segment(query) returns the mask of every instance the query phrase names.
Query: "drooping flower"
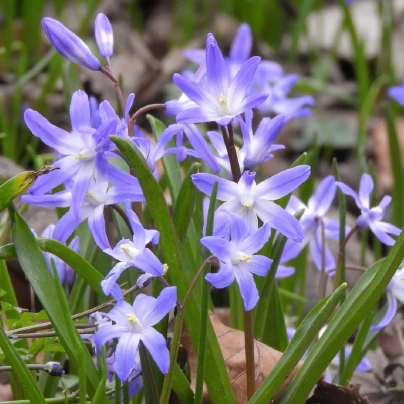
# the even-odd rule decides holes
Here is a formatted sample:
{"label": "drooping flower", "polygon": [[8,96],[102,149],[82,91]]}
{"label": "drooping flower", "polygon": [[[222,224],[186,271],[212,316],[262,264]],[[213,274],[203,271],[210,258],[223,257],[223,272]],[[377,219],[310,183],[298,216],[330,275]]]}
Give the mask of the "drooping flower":
{"label": "drooping flower", "polygon": [[48,17],[42,18],[42,26],[47,37],[58,52],[67,59],[95,71],[102,69],[99,61],[92,53],[86,44],[75,34],[58,21]]}
{"label": "drooping flower", "polygon": [[246,224],[249,233],[255,232],[258,228],[258,218],[271,227],[293,240],[300,241],[303,239],[303,232],[298,220],[278,205],[272,202],[292,192],[310,176],[310,166],[302,165],[284,171],[264,181],[257,185],[255,181],[255,172],[244,172],[238,183],[233,182],[207,173],[194,174],[192,178],[194,185],[202,192],[210,196],[214,185],[217,180],[218,184],[218,190],[217,199],[226,202],[218,209],[224,209],[242,216]]}
{"label": "drooping flower", "polygon": [[37,112],[30,109],[26,110],[24,116],[25,121],[32,133],[63,156],[52,165],[61,168],[50,173],[46,178],[42,177],[38,179],[28,192],[34,195],[42,195],[68,180],[72,180],[72,198],[71,211],[74,218],[78,218],[78,213],[94,174],[98,169],[96,162],[102,160],[96,159],[97,155],[104,157],[104,139],[115,132],[117,121],[113,120],[104,121],[97,129],[91,128],[91,121],[90,106],[87,94],[80,90],[73,93],[70,109],[71,122],[73,131],[69,133],[53,125]]}
{"label": "drooping flower", "polygon": [[[306,245],[310,245],[310,254],[318,270],[322,270],[323,238],[322,233],[324,227],[324,235],[325,239],[339,239],[339,221],[327,218],[325,216],[331,205],[336,193],[336,182],[334,176],[328,176],[321,181],[316,191],[309,200],[307,206],[296,197],[292,195],[287,208],[290,213],[294,214],[303,209],[305,209],[300,221],[304,234],[304,238],[301,243],[297,243],[291,240],[287,241],[282,257],[284,261],[297,257]],[[324,247],[325,257],[325,272],[335,269],[335,261],[332,252],[326,244]]]}
{"label": "drooping flower", "polygon": [[130,267],[134,267],[146,273],[156,276],[162,276],[166,268],[146,245],[149,243],[157,244],[159,241],[159,232],[155,230],[145,230],[138,218],[131,208],[129,201],[126,201],[125,208],[133,233],[133,240],[123,239],[116,245],[114,249],[108,248],[103,251],[119,261],[111,270],[101,283],[101,287],[106,295],[109,295],[115,286],[118,279],[124,270]]}
{"label": "drooping flower", "polygon": [[399,86],[394,86],[390,88],[389,87],[388,94],[390,98],[391,98],[401,105],[404,106],[404,80],[403,83]]}
{"label": "drooping flower", "polygon": [[[111,179],[109,179],[108,170],[112,168],[101,155],[96,156],[98,169],[95,174],[95,179],[92,179],[84,199],[79,208],[77,218],[74,217],[71,210],[64,215],[56,225],[53,234],[54,238],[64,243],[70,236],[73,232],[84,220],[88,219],[88,225],[96,243],[101,249],[109,248],[110,246],[106,233],[105,227],[104,210],[105,206],[123,202],[129,199],[130,201],[143,202],[144,198],[141,188],[136,178],[128,175],[121,171],[119,175],[130,183],[129,184],[123,183],[116,185],[109,186]],[[46,207],[67,207],[72,206],[72,189],[68,189],[54,194],[38,195],[26,195],[21,198],[23,202],[37,206]]]}
{"label": "drooping flower", "polygon": [[169,353],[164,336],[157,331],[152,327],[156,324],[174,308],[176,303],[176,287],[168,287],[163,290],[157,299],[153,297],[143,294],[139,294],[135,299],[132,305],[124,301],[118,302],[109,313],[104,315],[112,321],[100,327],[94,337],[94,341],[99,355],[101,351],[101,345],[117,337],[118,341],[116,348],[115,355],[114,370],[121,381],[126,381],[136,366],[139,343],[141,341],[149,352],[151,356],[162,373],[167,373],[170,365]]}
{"label": "drooping flower", "polygon": [[404,267],[400,267],[396,272],[386,288],[387,308],[385,314],[381,320],[376,324],[371,327],[372,330],[380,330],[388,326],[393,320],[397,312],[397,300],[404,305]]}
{"label": "drooping flower", "polygon": [[212,34],[208,34],[206,46],[206,59],[207,81],[206,85],[189,80],[178,74],[174,74],[173,81],[195,104],[191,107],[189,106],[177,115],[177,121],[185,123],[198,123],[214,121],[221,125],[227,125],[236,117],[248,109],[252,109],[261,103],[267,98],[267,94],[258,94],[246,95],[249,89],[256,69],[260,60],[260,57],[252,57],[243,64],[234,78],[230,79],[226,63],[214,37]]}
{"label": "drooping flower", "polygon": [[224,288],[230,285],[236,279],[244,302],[244,307],[246,311],[253,309],[257,303],[259,298],[253,275],[265,276],[270,268],[272,260],[262,255],[253,255],[262,248],[269,238],[271,230],[268,224],[264,224],[261,228],[248,236],[246,222],[238,215],[227,212],[226,215],[229,216],[230,240],[216,236],[208,236],[201,239],[201,243],[207,248],[220,260],[220,270],[216,273],[210,273],[204,278],[217,288]]}
{"label": "drooping flower", "polygon": [[[61,284],[67,284],[71,286],[73,285],[75,278],[75,271],[67,264],[57,256],[53,254],[47,252],[43,252],[46,261],[48,266],[53,274],[52,260],[57,271],[59,279]],[[46,227],[41,236],[43,238],[51,239],[54,238],[53,233],[54,233],[55,225],[51,224]],[[68,246],[69,248],[78,253],[79,251],[79,237],[75,236],[71,241]],[[37,236],[36,232],[32,230],[36,238]]]}
{"label": "drooping flower", "polygon": [[389,234],[397,236],[401,233],[401,229],[389,223],[382,221],[391,202],[392,197],[385,195],[378,205],[371,208],[370,205],[370,196],[373,190],[374,186],[372,177],[364,172],[361,178],[359,191],[359,195],[348,186],[341,182],[336,183],[343,193],[354,198],[356,204],[361,211],[361,214],[356,221],[356,226],[362,229],[369,228],[381,242],[389,246],[394,245],[395,241]]}
{"label": "drooping flower", "polygon": [[96,41],[100,51],[101,55],[108,60],[113,54],[113,32],[111,24],[109,20],[105,14],[99,13],[95,20],[95,35]]}

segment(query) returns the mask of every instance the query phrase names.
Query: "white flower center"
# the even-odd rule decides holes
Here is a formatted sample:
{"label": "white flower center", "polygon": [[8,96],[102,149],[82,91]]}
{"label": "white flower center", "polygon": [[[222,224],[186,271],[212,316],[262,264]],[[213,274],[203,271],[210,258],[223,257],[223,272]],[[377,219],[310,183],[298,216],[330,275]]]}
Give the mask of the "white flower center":
{"label": "white flower center", "polygon": [[240,263],[249,263],[251,260],[252,256],[239,251],[240,252],[236,252],[232,258],[233,263],[236,265]]}
{"label": "white flower center", "polygon": [[75,158],[77,161],[90,160],[94,158],[95,157],[95,153],[93,150],[89,149],[85,149],[76,154]]}
{"label": "white flower center", "polygon": [[127,317],[128,322],[130,322],[132,324],[136,324],[138,321],[137,317],[135,316],[137,315],[130,313],[132,314],[128,314]]}
{"label": "white flower center", "polygon": [[137,256],[139,252],[139,250],[132,245],[125,243],[120,246],[120,250],[124,253],[126,257],[130,260]]}
{"label": "white flower center", "polygon": [[93,191],[88,190],[85,196],[87,201],[91,204],[95,206],[97,206],[103,203],[103,198],[101,194]]}
{"label": "white flower center", "polygon": [[222,105],[222,106],[227,105],[227,99],[222,93],[219,98],[219,104]]}
{"label": "white flower center", "polygon": [[245,210],[251,210],[253,207],[253,203],[247,202],[245,203],[242,204],[242,205]]}

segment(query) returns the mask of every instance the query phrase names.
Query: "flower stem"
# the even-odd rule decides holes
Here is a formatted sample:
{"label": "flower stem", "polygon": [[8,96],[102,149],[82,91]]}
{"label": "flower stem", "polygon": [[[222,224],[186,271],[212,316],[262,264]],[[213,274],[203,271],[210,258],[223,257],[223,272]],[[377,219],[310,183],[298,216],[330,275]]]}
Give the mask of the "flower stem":
{"label": "flower stem", "polygon": [[103,67],[100,70],[101,74],[102,73],[110,79],[114,85],[122,110],[123,112],[125,109],[125,100],[120,86],[118,81],[114,75],[110,70]]}
{"label": "flower stem", "polygon": [[163,109],[165,108],[165,104],[151,104],[143,107],[138,110],[132,115],[128,121],[128,134],[129,136],[133,136],[134,130],[134,126],[138,118],[145,113],[146,113],[153,110],[159,109]]}
{"label": "flower stem", "polygon": [[226,131],[226,127],[220,125],[220,126],[228,155],[232,173],[233,179],[234,182],[238,182],[241,176],[241,172],[240,167],[238,160],[237,153],[234,143],[233,128],[232,130],[231,124],[229,124]]}
{"label": "flower stem", "polygon": [[324,223],[320,218],[321,240],[321,266],[320,283],[318,300],[320,300],[324,298],[326,294],[327,283],[327,279],[328,279],[325,267],[326,265],[326,254],[325,233],[325,228]]}
{"label": "flower stem", "polygon": [[246,363],[247,385],[247,397],[248,401],[254,394],[255,390],[255,371],[254,348],[254,337],[253,320],[252,311],[244,311],[244,327],[245,345]]}
{"label": "flower stem", "polygon": [[[248,399],[252,397],[255,391],[255,369],[254,346],[254,335],[253,316],[251,311],[244,311],[244,333],[245,347],[246,363],[247,385],[247,395]],[[234,142],[234,137],[232,125],[228,124],[227,129],[223,126],[220,126],[228,155],[234,183],[237,182],[241,179],[241,171]]]}

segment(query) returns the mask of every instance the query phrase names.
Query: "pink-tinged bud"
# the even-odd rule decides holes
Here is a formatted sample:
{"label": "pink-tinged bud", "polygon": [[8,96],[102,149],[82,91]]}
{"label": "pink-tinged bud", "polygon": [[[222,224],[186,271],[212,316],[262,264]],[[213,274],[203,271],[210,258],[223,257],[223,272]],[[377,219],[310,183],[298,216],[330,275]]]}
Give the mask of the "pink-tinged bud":
{"label": "pink-tinged bud", "polygon": [[108,18],[103,14],[101,13],[96,16],[95,22],[95,36],[101,55],[106,59],[110,58],[113,54],[113,32],[111,24]]}
{"label": "pink-tinged bud", "polygon": [[75,34],[58,21],[51,18],[47,17],[42,20],[42,25],[46,35],[52,44],[59,53],[67,59],[71,61],[93,70],[101,70],[101,65],[99,61],[91,52],[87,45]]}

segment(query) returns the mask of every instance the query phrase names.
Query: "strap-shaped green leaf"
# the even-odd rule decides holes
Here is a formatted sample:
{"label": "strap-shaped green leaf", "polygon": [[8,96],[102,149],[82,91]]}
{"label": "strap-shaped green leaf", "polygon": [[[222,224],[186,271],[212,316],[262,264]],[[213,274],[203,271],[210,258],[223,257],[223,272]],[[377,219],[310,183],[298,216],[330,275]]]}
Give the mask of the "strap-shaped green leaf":
{"label": "strap-shaped green leaf", "polygon": [[[42,251],[51,253],[58,257],[75,270],[90,286],[98,294],[102,297],[105,297],[102,291],[100,284],[104,278],[91,264],[70,248],[56,240],[53,239],[37,238],[37,244]],[[15,258],[17,255],[14,244],[8,244],[0,247],[0,259],[8,259]]]}
{"label": "strap-shaped green leaf", "polygon": [[291,372],[297,364],[318,334],[321,328],[325,324],[339,302],[344,295],[347,284],[343,284],[331,294],[322,300],[309,312],[296,331],[294,336],[277,364],[251,399],[249,403],[253,403],[257,404],[265,402],[270,402]]}
{"label": "strap-shaped green leaf", "polygon": [[398,239],[386,258],[377,262],[365,272],[356,284],[329,324],[324,333],[315,345],[292,382],[287,389],[280,402],[284,404],[292,402],[298,404],[304,402],[312,388],[335,356],[365,317],[370,307],[374,307],[377,301],[385,290],[387,286],[404,257],[404,232],[402,232]]}
{"label": "strap-shaped green leaf", "polygon": [[20,355],[12,345],[9,340],[2,326],[0,326],[0,348],[4,353],[7,360],[12,367],[15,372],[18,376],[22,388],[27,398],[29,398],[30,402],[41,404],[46,402],[36,382],[31,373],[25,365]]}
{"label": "strap-shaped green leaf", "polygon": [[[85,369],[85,373],[87,377],[88,391],[90,397],[93,397],[100,381],[99,375],[95,368],[91,357],[80,336],[77,332],[72,321],[65,321],[66,317],[59,299],[59,296],[54,286],[54,279],[52,274],[48,267],[42,252],[39,247],[35,238],[28,225],[16,210],[13,205],[9,209],[12,226],[12,232],[15,249],[19,262],[28,280],[48,315],[57,334],[60,341],[64,347],[70,358],[76,365]],[[81,360],[79,364],[79,357]]]}
{"label": "strap-shaped green leaf", "polygon": [[[169,267],[167,275],[170,283],[177,286],[178,297],[180,300],[184,299],[190,284],[184,274],[189,269],[184,264],[185,260],[180,242],[172,221],[162,190],[148,168],[144,159],[139,150],[128,141],[116,136],[110,136],[111,140],[115,143],[134,171],[141,186],[148,205],[149,210],[157,229],[160,233],[160,246],[165,262]],[[209,322],[207,335],[208,341],[206,352],[206,365],[209,370],[206,381],[211,401],[219,403],[234,403],[235,401],[222,354],[212,327]],[[185,309],[185,319],[194,347],[198,350],[199,327],[200,329],[199,318],[201,303],[200,294],[193,293]]]}

